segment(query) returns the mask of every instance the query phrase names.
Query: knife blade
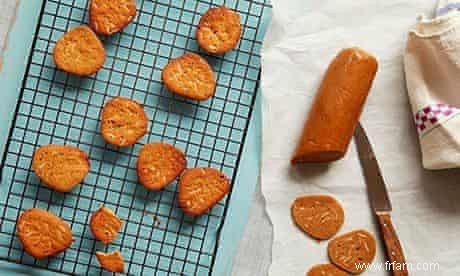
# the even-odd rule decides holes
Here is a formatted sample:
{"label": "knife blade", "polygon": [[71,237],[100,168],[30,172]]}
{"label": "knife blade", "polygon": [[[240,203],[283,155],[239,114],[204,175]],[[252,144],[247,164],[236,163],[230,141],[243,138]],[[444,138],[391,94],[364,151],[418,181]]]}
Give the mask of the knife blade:
{"label": "knife blade", "polygon": [[393,209],[389,198],[385,183],[376,158],[371,145],[365,131],[360,123],[357,124],[354,135],[360,161],[367,186],[369,198],[372,206],[375,212],[389,212]]}
{"label": "knife blade", "polygon": [[362,167],[363,173],[367,187],[370,202],[380,226],[380,231],[385,244],[387,256],[391,263],[391,268],[393,276],[408,276],[409,274],[406,264],[405,258],[402,247],[395,229],[393,225],[390,213],[392,209],[391,203],[388,194],[378,163],[369,140],[362,125],[358,122],[354,135],[360,162]]}

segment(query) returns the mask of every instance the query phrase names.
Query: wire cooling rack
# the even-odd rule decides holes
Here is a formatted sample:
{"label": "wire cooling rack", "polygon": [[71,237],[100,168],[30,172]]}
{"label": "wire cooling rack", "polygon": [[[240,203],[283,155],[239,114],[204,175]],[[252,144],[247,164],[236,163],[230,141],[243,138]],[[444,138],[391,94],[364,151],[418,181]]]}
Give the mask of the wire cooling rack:
{"label": "wire cooling rack", "polygon": [[[55,69],[52,59],[52,51],[57,40],[70,28],[88,22],[87,0],[44,0],[25,74],[18,105],[3,160],[0,202],[0,259],[70,274],[88,275],[103,273],[94,256],[95,251],[120,250],[125,259],[125,272],[130,275],[207,275],[212,272],[219,234],[227,210],[228,196],[206,215],[195,218],[184,215],[178,206],[176,198],[176,182],[159,192],[149,192],[138,184],[135,169],[138,152],[142,145],[150,141],[164,141],[174,144],[186,152],[189,167],[208,166],[220,169],[229,176],[235,177],[257,90],[260,66],[260,51],[264,34],[260,27],[270,8],[268,0],[177,0],[137,1],[138,13],[134,21],[119,34],[102,38],[106,49],[107,58],[104,67],[94,76],[86,78],[72,76]],[[31,170],[31,160],[34,150],[41,145],[51,143],[74,145],[86,151],[90,156],[91,170],[84,182],[69,193],[57,193],[43,186]],[[69,249],[55,257],[37,261],[25,253],[15,234],[15,222],[22,211],[32,207],[46,209],[61,217],[71,225],[75,240]],[[179,56],[186,51],[198,52],[208,60],[216,72],[217,82],[216,94],[210,101],[194,102],[171,94],[161,85],[161,71],[170,58]],[[143,104],[150,120],[148,135],[131,148],[118,148],[105,144],[99,132],[99,119],[101,108],[105,102],[115,96],[129,97]],[[201,15],[211,7],[223,4],[240,12],[244,30],[237,49],[222,56],[209,56],[199,50],[195,39],[195,28]],[[107,246],[95,241],[90,232],[88,222],[91,214],[103,204],[114,210],[125,223],[113,244]]]}

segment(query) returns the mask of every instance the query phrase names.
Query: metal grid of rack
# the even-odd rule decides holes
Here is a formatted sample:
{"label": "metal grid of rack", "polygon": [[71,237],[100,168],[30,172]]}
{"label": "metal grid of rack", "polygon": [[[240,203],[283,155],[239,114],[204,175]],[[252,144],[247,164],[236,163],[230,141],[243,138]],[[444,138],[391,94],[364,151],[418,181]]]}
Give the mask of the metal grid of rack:
{"label": "metal grid of rack", "polygon": [[[56,69],[52,59],[52,51],[57,40],[70,28],[88,22],[87,0],[44,0],[30,55],[13,124],[2,164],[0,207],[1,222],[0,231],[0,258],[19,263],[71,274],[97,274],[102,272],[94,256],[95,250],[120,250],[125,259],[127,275],[209,275],[212,270],[220,229],[224,221],[230,195],[205,215],[195,218],[184,215],[178,206],[176,198],[176,181],[160,192],[149,192],[138,184],[135,170],[137,155],[141,146],[150,141],[163,141],[174,144],[186,152],[189,167],[210,166],[221,170],[234,179],[237,169],[257,90],[260,67],[260,52],[263,36],[259,28],[270,7],[268,0],[180,0],[137,0],[138,13],[133,23],[121,32],[109,37],[102,37],[107,54],[105,65],[96,75],[86,78],[71,76]],[[33,151],[41,145],[52,143],[74,145],[86,151],[90,155],[91,167],[90,173],[83,183],[69,193],[57,193],[42,185],[30,168]],[[23,210],[33,207],[46,209],[65,219],[71,226],[75,240],[69,249],[55,257],[42,260],[35,260],[24,252],[15,234],[16,219]],[[194,102],[171,94],[161,85],[161,71],[170,58],[179,56],[186,51],[198,52],[207,59],[216,73],[217,81],[216,95],[207,102]],[[150,120],[148,134],[131,148],[118,148],[105,144],[99,132],[99,119],[101,108],[106,101],[115,96],[129,97],[143,104]],[[218,5],[227,5],[240,13],[244,30],[237,49],[222,56],[208,56],[198,48],[195,38],[195,27],[201,15],[209,8]],[[106,246],[94,241],[88,226],[90,215],[103,204],[114,210],[125,223],[113,244]]]}

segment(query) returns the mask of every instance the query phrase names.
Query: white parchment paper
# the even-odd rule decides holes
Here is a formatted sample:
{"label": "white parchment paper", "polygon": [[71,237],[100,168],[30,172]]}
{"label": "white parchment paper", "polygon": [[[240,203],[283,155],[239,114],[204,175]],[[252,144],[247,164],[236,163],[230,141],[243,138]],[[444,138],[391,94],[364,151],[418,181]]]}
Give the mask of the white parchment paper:
{"label": "white parchment paper", "polygon": [[[438,263],[440,271],[426,271],[414,268],[411,275],[460,275],[460,170],[430,172],[422,169],[418,142],[405,87],[402,56],[409,28],[415,23],[416,16],[421,13],[432,15],[437,2],[425,0],[328,0],[316,1],[294,0],[273,0],[274,16],[263,51],[263,71],[262,75],[264,128],[263,134],[262,190],[267,202],[267,210],[274,228],[274,238],[270,275],[303,275],[314,264],[327,262],[327,241],[318,243],[299,231],[292,221],[290,213],[290,204],[298,195],[320,193],[333,195],[341,201],[345,209],[345,223],[339,234],[357,228],[363,228],[373,232],[379,240],[378,229],[369,205],[365,185],[353,142],[344,160],[328,165],[307,165],[291,168],[289,161],[298,140],[316,90],[328,64],[340,49],[349,46],[359,46],[376,55],[379,60],[379,71],[361,118],[373,145],[389,190],[393,205],[393,220],[405,251],[407,261],[415,266],[419,263]],[[379,242],[375,263],[382,263],[386,261],[383,245]],[[362,275],[389,275],[383,271],[368,271]]]}

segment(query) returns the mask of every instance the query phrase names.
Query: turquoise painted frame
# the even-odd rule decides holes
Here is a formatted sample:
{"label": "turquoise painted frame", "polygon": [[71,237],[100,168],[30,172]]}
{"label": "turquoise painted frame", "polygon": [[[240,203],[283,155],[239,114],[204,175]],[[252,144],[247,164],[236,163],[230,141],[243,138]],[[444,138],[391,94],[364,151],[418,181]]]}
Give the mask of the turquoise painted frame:
{"label": "turquoise painted frame", "polygon": [[[218,248],[213,269],[212,275],[231,275],[232,261],[238,247],[239,242],[248,218],[248,211],[250,207],[260,170],[261,134],[261,93],[259,89],[250,122],[235,182],[235,191],[231,197],[226,219],[222,228],[218,243]],[[15,111],[32,44],[34,32],[36,28],[43,0],[27,1],[19,1],[16,13],[16,19],[10,31],[6,47],[3,56],[3,62],[0,74],[0,81],[2,85],[0,107],[0,154],[3,154]],[[7,273],[7,275],[23,275],[27,274],[42,275],[56,275],[56,273],[12,263],[0,261],[0,273]]]}

